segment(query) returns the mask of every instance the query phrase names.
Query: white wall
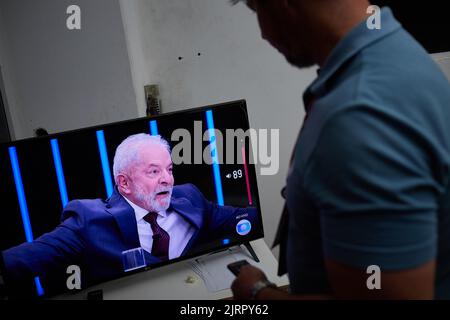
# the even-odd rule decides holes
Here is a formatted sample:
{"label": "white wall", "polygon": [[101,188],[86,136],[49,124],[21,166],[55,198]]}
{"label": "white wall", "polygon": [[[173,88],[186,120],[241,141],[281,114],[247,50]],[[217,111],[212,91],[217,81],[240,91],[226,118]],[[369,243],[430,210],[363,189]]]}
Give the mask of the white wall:
{"label": "white wall", "polygon": [[438,64],[442,69],[450,81],[450,52],[442,52],[444,53],[440,53],[434,54],[432,56],[433,58]]}
{"label": "white wall", "polygon": [[231,7],[226,0],[120,0],[132,69],[133,79],[140,115],[145,115],[145,104],[143,90],[144,84],[155,83],[161,85],[162,111],[166,112],[238,99],[245,98],[248,104],[250,123],[253,128],[280,128],[280,172],[275,176],[259,176],[258,179],[267,243],[271,244],[275,234],[283,204],[280,191],[284,184],[291,150],[304,117],[302,94],[307,85],[316,77],[313,69],[300,71],[290,66],[281,55],[261,38],[256,16],[243,5]]}
{"label": "white wall", "polygon": [[16,138],[16,132],[19,136],[22,134],[23,130],[22,118],[20,112],[20,107],[11,108],[8,106],[19,106],[20,104],[19,98],[15,85],[14,87],[15,79],[14,70],[9,52],[7,49],[8,40],[5,30],[5,25],[3,17],[3,11],[0,3],[0,65],[1,81],[0,88],[4,102],[5,109],[9,128],[12,139]]}
{"label": "white wall", "polygon": [[[138,115],[120,9],[118,0],[56,0],[0,0],[0,58],[9,108],[9,113],[15,135],[18,139],[32,136],[35,128],[41,126],[47,128],[51,133],[133,118]],[[69,31],[66,26],[66,10],[68,6],[75,3],[81,7],[81,30]]]}

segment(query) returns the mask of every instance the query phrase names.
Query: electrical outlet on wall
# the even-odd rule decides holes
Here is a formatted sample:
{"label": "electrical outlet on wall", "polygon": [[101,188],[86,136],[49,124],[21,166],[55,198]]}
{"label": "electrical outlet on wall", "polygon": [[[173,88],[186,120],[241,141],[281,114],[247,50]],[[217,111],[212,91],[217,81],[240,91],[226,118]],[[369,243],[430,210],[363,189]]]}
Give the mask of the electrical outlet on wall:
{"label": "electrical outlet on wall", "polygon": [[161,106],[159,86],[157,85],[146,85],[144,88],[145,91],[146,103],[147,106],[146,111],[147,116],[151,116],[160,114],[161,112]]}

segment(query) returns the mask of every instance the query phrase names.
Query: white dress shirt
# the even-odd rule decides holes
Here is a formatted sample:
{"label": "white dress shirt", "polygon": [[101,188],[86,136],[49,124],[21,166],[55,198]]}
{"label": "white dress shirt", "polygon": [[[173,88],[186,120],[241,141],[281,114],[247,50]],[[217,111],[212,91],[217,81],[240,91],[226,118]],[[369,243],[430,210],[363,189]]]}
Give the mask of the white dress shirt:
{"label": "white dress shirt", "polygon": [[[194,227],[176,212],[171,210],[169,211],[164,211],[158,212],[157,222],[159,226],[167,232],[170,236],[169,247],[169,259],[173,259],[180,256],[194,233]],[[136,218],[139,238],[141,246],[147,252],[151,253],[152,249],[153,241],[152,237],[153,233],[150,224],[143,219],[149,212],[133,203],[125,197],[124,198],[134,210]]]}

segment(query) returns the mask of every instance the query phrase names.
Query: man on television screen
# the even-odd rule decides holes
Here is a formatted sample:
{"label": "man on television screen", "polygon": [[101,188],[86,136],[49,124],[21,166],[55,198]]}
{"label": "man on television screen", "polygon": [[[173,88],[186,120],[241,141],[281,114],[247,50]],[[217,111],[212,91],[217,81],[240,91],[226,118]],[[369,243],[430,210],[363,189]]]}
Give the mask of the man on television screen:
{"label": "man on television screen", "polygon": [[[37,276],[45,276],[73,265],[80,265],[83,283],[90,284],[117,277],[125,271],[159,263],[187,255],[191,255],[220,244],[220,239],[233,237],[238,223],[244,219],[249,222],[248,235],[257,223],[257,212],[255,208],[237,208],[229,206],[220,206],[207,200],[199,190],[192,184],[174,186],[170,145],[162,137],[145,134],[137,134],[127,138],[117,147],[114,159],[113,171],[116,187],[111,197],[106,200],[75,200],[68,203],[62,214],[62,223],[51,232],[43,235],[34,241],[4,251],[3,256],[7,279],[14,283]],[[138,263],[140,253],[144,265]]]}

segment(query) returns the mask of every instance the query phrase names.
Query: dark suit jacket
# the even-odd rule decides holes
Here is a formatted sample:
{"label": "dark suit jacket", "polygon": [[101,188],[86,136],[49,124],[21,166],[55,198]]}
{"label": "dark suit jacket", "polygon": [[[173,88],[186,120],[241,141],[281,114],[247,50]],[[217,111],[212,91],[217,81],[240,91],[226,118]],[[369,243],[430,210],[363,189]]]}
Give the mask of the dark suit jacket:
{"label": "dark suit jacket", "polygon": [[[123,273],[122,255],[123,251],[140,247],[137,225],[134,211],[122,196],[115,190],[112,196],[105,201],[100,199],[92,200],[75,200],[70,202],[63,211],[61,224],[51,232],[43,235],[31,243],[26,243],[3,252],[4,263],[8,280],[13,283],[22,279],[48,275],[54,272],[64,272],[69,265],[80,265],[84,286],[118,277]],[[190,223],[196,229],[182,255],[190,255],[207,248],[211,242],[216,240],[218,245],[223,237],[229,238],[237,235],[235,228],[238,221],[237,217],[247,214],[245,219],[249,220],[256,230],[258,221],[256,208],[238,208],[227,206],[219,206],[207,200],[193,184],[174,186],[169,210],[174,210]],[[162,261],[146,252],[146,265],[154,264]]]}

